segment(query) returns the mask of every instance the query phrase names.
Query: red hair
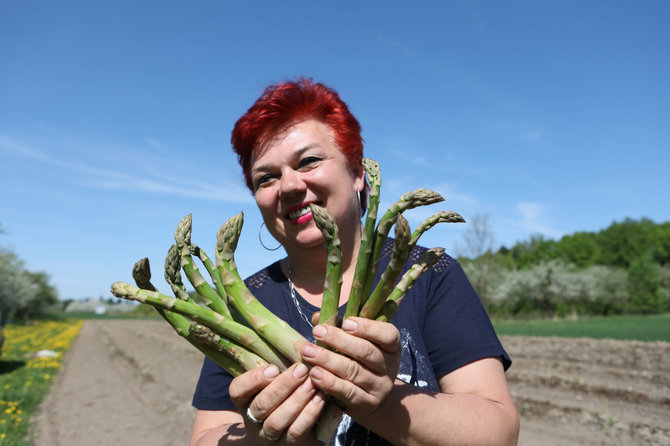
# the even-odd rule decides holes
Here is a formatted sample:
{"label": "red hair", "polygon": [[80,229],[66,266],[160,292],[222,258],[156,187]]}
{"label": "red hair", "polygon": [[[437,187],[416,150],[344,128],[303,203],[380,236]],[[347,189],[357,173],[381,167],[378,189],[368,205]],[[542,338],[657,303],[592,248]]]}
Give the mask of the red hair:
{"label": "red hair", "polygon": [[315,119],[326,125],[332,133],[336,143],[347,159],[352,170],[361,168],[363,149],[360,124],[349,110],[345,102],[340,99],[336,91],[320,83],[315,83],[312,79],[300,78],[294,81],[287,81],[269,86],[253,105],[236,123],[231,136],[231,142],[244,173],[247,186],[253,191],[251,176],[251,159],[255,151],[279,132],[284,130],[294,123],[309,119]]}

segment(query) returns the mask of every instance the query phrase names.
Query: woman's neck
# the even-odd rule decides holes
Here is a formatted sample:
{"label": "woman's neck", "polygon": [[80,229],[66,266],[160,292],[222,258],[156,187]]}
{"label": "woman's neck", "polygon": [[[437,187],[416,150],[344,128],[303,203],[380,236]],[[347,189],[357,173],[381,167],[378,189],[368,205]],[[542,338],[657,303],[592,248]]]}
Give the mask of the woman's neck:
{"label": "woman's neck", "polygon": [[[320,305],[327,265],[327,252],[325,245],[314,248],[287,251],[288,256],[282,263],[283,270],[291,280],[294,286],[304,298],[314,304]],[[360,233],[348,238],[350,243],[342,242],[342,290],[340,303],[346,301],[353,277],[356,265],[360,243]]]}

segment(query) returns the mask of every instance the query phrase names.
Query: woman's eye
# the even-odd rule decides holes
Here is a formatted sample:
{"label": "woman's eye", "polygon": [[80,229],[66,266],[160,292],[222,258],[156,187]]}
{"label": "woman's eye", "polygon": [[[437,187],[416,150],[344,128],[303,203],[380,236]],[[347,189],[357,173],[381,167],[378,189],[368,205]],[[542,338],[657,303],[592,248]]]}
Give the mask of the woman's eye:
{"label": "woman's eye", "polygon": [[321,161],[320,157],[313,156],[309,156],[300,160],[299,167],[306,167],[311,166]]}
{"label": "woman's eye", "polygon": [[265,174],[256,180],[256,188],[258,188],[271,181],[274,176],[270,174]]}

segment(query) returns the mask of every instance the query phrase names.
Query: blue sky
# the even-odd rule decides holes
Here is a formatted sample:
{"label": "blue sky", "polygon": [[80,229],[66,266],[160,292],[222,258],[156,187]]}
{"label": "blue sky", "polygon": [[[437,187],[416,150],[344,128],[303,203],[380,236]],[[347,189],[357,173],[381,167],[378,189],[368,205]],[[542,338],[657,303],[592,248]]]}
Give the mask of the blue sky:
{"label": "blue sky", "polygon": [[[664,1],[360,2],[268,1],[240,2],[220,1],[163,1],[33,1],[0,3],[0,220],[0,244],[15,251],[31,270],[48,271],[62,298],[107,297],[113,280],[131,281],[132,263],[146,255],[152,262],[155,284],[166,292],[161,269],[176,224],[185,214],[194,214],[193,240],[213,256],[216,230],[228,218],[243,210],[246,224],[236,256],[241,273],[246,276],[283,255],[264,251],[258,243],[259,216],[229,145],[231,127],[269,83],[298,76],[312,77],[337,89],[362,124],[366,155],[380,161],[383,176],[382,209],[407,191],[424,186],[444,194],[445,203],[406,213],[413,226],[435,210],[456,210],[466,218],[487,213],[497,242],[509,246],[538,233],[552,239],[577,231],[597,231],[627,217],[669,221],[670,110],[670,3]],[[457,252],[468,224],[438,226],[425,235],[421,243]]]}

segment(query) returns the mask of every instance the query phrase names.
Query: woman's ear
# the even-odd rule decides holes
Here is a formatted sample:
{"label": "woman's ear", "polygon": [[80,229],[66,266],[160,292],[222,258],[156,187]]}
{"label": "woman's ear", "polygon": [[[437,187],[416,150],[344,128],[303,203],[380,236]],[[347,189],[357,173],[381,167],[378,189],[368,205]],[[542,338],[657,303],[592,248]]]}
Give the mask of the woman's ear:
{"label": "woman's ear", "polygon": [[354,176],[354,187],[356,191],[361,192],[365,190],[367,182],[366,179],[366,175],[365,170],[362,163],[360,163],[353,172]]}

